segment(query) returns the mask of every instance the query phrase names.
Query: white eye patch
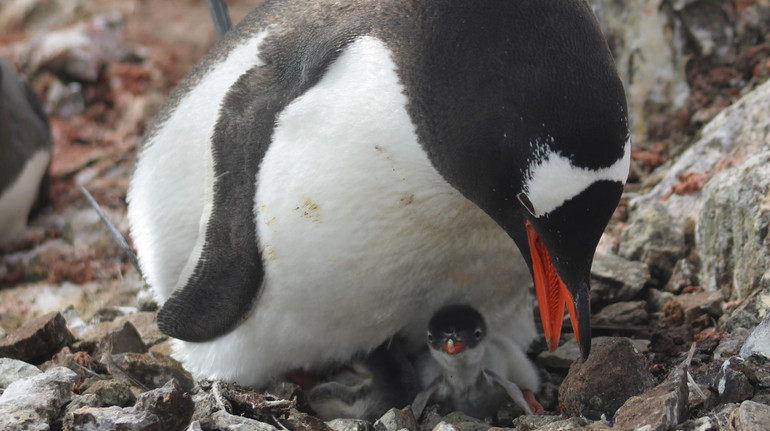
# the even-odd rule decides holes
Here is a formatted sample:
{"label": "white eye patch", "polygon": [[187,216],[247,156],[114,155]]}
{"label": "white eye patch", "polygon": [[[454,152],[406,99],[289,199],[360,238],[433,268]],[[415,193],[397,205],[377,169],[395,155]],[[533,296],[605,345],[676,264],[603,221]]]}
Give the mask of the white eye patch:
{"label": "white eye patch", "polygon": [[617,181],[623,183],[627,180],[630,165],[631,143],[629,138],[626,142],[623,156],[611,165],[603,168],[593,169],[574,166],[567,158],[557,153],[548,151],[538,160],[530,165],[523,187],[523,193],[518,196],[523,205],[536,217],[541,217],[560,207],[563,203],[573,198],[597,181]]}

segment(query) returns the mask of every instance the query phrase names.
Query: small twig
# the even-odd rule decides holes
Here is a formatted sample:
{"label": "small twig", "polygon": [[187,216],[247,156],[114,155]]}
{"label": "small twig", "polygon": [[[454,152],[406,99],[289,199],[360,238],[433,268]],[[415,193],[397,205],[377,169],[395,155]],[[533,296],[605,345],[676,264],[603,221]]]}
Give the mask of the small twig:
{"label": "small twig", "polygon": [[105,380],[107,379],[96,372],[87,367],[84,366],[76,362],[75,363],[75,364],[87,373],[101,380]]}
{"label": "small twig", "polygon": [[219,408],[229,413],[232,411],[232,408],[227,408],[231,405],[222,394],[221,391],[221,381],[217,380],[213,383],[211,391],[214,398]]}
{"label": "small twig", "polygon": [[111,354],[105,352],[100,359],[100,360],[106,367],[108,371],[112,376],[117,378],[122,377],[126,379],[136,386],[145,391],[149,391],[151,388],[148,387],[129,373],[115,362]]}
{"label": "small twig", "polygon": [[209,11],[212,18],[217,36],[218,39],[222,39],[230,28],[231,24],[226,4],[221,0],[207,0]]}
{"label": "small twig", "polygon": [[691,364],[692,359],[693,359],[696,347],[696,343],[694,340],[693,342],[690,349],[689,348],[688,354],[685,361],[685,365],[689,368]]}
{"label": "small twig", "polygon": [[289,429],[285,427],[282,422],[278,420],[274,414],[271,414],[271,418],[273,419],[274,423],[278,425],[283,430],[289,431],[287,430]]}
{"label": "small twig", "polygon": [[691,364],[696,348],[696,342],[693,342],[684,363],[686,368],[686,373],[688,381],[694,388],[699,395],[705,400],[707,399],[706,394],[702,391],[697,383],[694,379],[689,371]]}
{"label": "small twig", "polygon": [[107,228],[111,236],[116,242],[121,250],[136,269],[141,277],[142,273],[136,256],[129,246],[126,240],[120,232],[108,218],[98,203],[90,193],[83,185],[79,185],[80,190],[84,194],[91,205],[95,210],[104,224]]}
{"label": "small twig", "polygon": [[686,373],[687,375],[688,383],[690,383],[698,394],[704,399],[702,400],[707,400],[708,398],[705,393],[701,390],[699,386],[692,376],[688,370]]}

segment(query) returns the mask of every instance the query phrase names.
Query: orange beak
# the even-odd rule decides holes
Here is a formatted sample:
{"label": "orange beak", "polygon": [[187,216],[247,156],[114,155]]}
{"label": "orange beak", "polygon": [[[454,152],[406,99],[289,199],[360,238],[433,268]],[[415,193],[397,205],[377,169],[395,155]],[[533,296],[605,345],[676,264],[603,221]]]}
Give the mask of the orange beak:
{"label": "orange beak", "polygon": [[465,348],[467,344],[463,342],[457,342],[450,338],[448,341],[442,344],[442,349],[449,354],[453,355],[461,351]]}
{"label": "orange beak", "polygon": [[536,293],[539,305],[540,313],[545,336],[550,351],[554,351],[558,346],[562,325],[565,303],[569,311],[573,330],[578,341],[580,341],[577,318],[577,314],[572,296],[556,271],[546,248],[542,240],[537,234],[528,220],[526,226]]}

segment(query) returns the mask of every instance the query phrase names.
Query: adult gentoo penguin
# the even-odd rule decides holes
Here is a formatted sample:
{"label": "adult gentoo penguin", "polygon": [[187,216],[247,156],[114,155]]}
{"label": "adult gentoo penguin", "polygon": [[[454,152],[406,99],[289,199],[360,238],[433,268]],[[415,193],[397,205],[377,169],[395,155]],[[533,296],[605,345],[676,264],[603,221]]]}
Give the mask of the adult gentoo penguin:
{"label": "adult gentoo penguin", "polygon": [[0,248],[13,247],[22,239],[31,213],[45,205],[48,200],[48,167],[51,159],[52,141],[47,119],[37,98],[30,87],[16,72],[15,68],[4,59],[0,57]]}
{"label": "adult gentoo penguin", "polygon": [[427,341],[429,353],[417,361],[418,373],[424,389],[416,397],[412,405],[415,417],[419,417],[427,403],[432,400],[479,418],[492,417],[508,398],[512,399],[529,415],[543,408],[535,399],[534,392],[538,391],[539,381],[536,370],[518,345],[511,340],[511,333],[489,333],[483,317],[473,308],[463,305],[452,305],[440,309],[430,320],[427,332]]}
{"label": "adult gentoo penguin", "polygon": [[267,0],[227,34],[177,88],[146,138],[128,193],[130,226],[142,270],[162,306],[157,317],[161,330],[181,341],[177,356],[197,373],[257,386],[296,368],[315,369],[373,349],[398,332],[413,346],[424,346],[424,331],[431,316],[445,304],[465,303],[484,315],[490,332],[507,332],[523,347],[536,336],[527,293],[534,274],[549,343],[556,345],[565,301],[571,310],[584,356],[590,351],[589,270],[597,242],[620,197],[629,166],[630,154],[624,93],[599,26],[586,2],[573,0],[517,0],[485,2],[458,0],[353,0]]}

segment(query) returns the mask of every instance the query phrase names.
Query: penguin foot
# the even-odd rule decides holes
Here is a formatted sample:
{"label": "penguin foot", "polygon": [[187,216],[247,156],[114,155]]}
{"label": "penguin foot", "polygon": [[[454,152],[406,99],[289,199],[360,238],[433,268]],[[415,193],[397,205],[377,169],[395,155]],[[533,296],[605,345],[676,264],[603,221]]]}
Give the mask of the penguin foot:
{"label": "penguin foot", "polygon": [[287,379],[291,382],[299,386],[305,391],[309,390],[311,388],[316,385],[316,381],[314,376],[306,371],[302,369],[294,369],[296,370],[291,370],[285,373]]}
{"label": "penguin foot", "polygon": [[535,399],[534,393],[530,390],[525,390],[521,391],[523,395],[532,412],[532,413],[536,413],[540,412],[544,410],[543,406]]}

